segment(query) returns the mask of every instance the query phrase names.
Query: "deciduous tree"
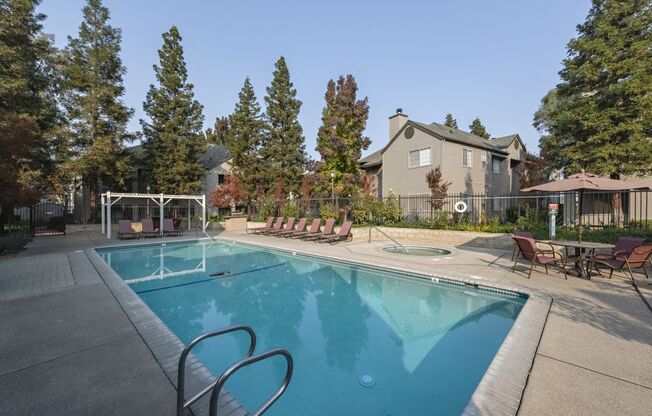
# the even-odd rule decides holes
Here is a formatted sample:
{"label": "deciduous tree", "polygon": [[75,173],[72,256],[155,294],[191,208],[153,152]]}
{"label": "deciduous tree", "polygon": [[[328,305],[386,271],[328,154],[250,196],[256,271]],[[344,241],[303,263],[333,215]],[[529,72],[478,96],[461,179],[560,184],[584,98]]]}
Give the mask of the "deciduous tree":
{"label": "deciduous tree", "polygon": [[143,106],[150,121],[141,120],[145,140],[144,144],[155,184],[160,192],[188,194],[198,192],[203,188],[202,180],[205,173],[201,160],[206,144],[202,136],[203,117],[202,112],[203,107],[194,97],[193,84],[188,81],[188,75],[181,44],[182,38],[174,25],[169,31],[163,34],[163,46],[158,52],[160,63],[154,66],[158,86],[151,85]]}
{"label": "deciduous tree", "polygon": [[341,193],[352,192],[359,184],[360,170],[358,162],[361,156],[361,152],[369,147],[371,140],[364,135],[369,109],[368,98],[357,99],[358,88],[355,80],[352,75],[340,76],[337,81],[332,80],[328,82],[325,97],[326,104],[322,112],[322,125],[319,129],[317,137],[317,150],[321,156],[321,179],[324,186],[330,189],[331,181],[330,177],[331,173],[335,174],[335,188]]}
{"label": "deciduous tree", "polygon": [[432,198],[432,205],[434,209],[440,209],[443,207],[444,199],[447,195],[448,190],[451,183],[442,179],[442,174],[439,166],[432,169],[426,174],[426,181],[431,191]]}
{"label": "deciduous tree", "polygon": [[243,189],[239,180],[229,174],[226,178],[224,183],[211,193],[210,200],[213,206],[221,208],[227,208],[245,201],[246,197],[246,193]]}

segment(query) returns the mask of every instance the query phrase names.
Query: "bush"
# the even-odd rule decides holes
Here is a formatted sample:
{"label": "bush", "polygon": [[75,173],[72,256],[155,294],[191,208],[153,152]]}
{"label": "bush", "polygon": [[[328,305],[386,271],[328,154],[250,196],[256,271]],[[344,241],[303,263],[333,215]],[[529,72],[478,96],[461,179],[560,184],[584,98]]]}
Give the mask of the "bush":
{"label": "bush", "polygon": [[334,205],[330,203],[322,203],[319,207],[319,212],[322,219],[334,218],[338,223],[339,221],[339,216],[337,211]]}
{"label": "bush", "polygon": [[402,217],[402,212],[399,204],[398,197],[394,194],[390,194],[390,196],[383,201],[368,195],[360,195],[352,199],[351,208],[351,212],[354,224],[363,225],[381,225],[393,222],[401,221]]}
{"label": "bush", "polygon": [[0,235],[0,256],[4,255],[15,254],[23,250],[25,246],[31,239],[31,235],[26,233],[18,232],[12,232],[4,235]]}
{"label": "bush", "polygon": [[300,214],[300,207],[298,203],[294,200],[289,200],[291,201],[286,202],[283,207],[283,215],[286,217],[298,217]]}
{"label": "bush", "polygon": [[269,216],[275,216],[277,211],[276,203],[273,197],[269,196],[264,198],[260,204],[258,205],[258,209],[256,213],[253,217],[254,221],[262,221],[262,222],[266,221]]}

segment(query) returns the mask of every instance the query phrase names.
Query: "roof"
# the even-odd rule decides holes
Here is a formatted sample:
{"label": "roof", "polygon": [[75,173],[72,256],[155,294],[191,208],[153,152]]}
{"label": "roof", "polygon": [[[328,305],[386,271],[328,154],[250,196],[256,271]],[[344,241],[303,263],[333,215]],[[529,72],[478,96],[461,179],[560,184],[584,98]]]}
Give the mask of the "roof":
{"label": "roof", "polygon": [[[207,170],[211,170],[217,167],[231,158],[230,153],[225,146],[216,144],[210,144],[207,150],[201,158],[201,163]],[[134,163],[138,163],[145,159],[145,151],[142,144],[137,145],[126,148],[126,150]],[[221,173],[229,173],[227,172],[218,172]]]}
{"label": "roof", "polygon": [[378,165],[382,163],[382,153],[383,149],[374,152],[370,154],[359,160],[359,165],[360,163],[361,167],[366,168],[372,167]]}
{"label": "roof", "polygon": [[202,158],[202,163],[204,167],[208,170],[214,169],[216,167],[227,161],[231,158],[229,150],[225,146],[217,144],[210,144],[208,149]]}
{"label": "roof", "polygon": [[520,136],[517,134],[512,134],[510,135],[504,136],[491,139],[492,144],[503,149],[509,147],[513,141],[518,139],[520,142]]}
{"label": "roof", "polygon": [[411,124],[420,129],[437,137],[451,141],[476,147],[500,153],[506,153],[504,149],[499,146],[492,143],[493,141],[477,135],[437,123],[426,124],[412,121],[409,121],[405,124]]}

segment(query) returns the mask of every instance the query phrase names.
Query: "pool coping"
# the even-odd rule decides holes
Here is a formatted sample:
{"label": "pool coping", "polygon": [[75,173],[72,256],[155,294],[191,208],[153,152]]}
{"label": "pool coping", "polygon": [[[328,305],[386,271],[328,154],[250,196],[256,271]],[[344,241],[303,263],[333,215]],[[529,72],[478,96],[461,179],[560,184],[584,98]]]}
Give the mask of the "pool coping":
{"label": "pool coping", "polygon": [[[129,319],[172,385],[177,388],[177,378],[178,360],[185,345],[104,260],[95,249],[113,248],[133,246],[158,244],[154,241],[147,243],[139,243],[134,242],[130,244],[100,246],[84,250],[84,252]],[[186,399],[215,381],[216,379],[197,357],[190,353],[186,361]],[[227,414],[231,416],[244,416],[249,414],[227,390],[223,389],[219,398],[218,414]],[[190,406],[193,415],[209,415],[209,395],[207,394]],[[157,242],[169,244],[193,242],[202,240],[191,239]]]}
{"label": "pool coping", "polygon": [[[381,266],[330,254],[314,254],[306,251],[283,248],[247,241],[242,241],[232,237],[196,238],[163,242],[168,244],[208,241],[228,242],[291,254],[333,261],[383,271],[389,271],[414,277],[437,283],[445,283],[463,286],[468,285],[489,290],[509,292],[529,296],[522,309],[461,414],[465,416],[515,415],[518,411],[552,302],[552,297],[537,290],[495,282],[489,283],[480,279],[427,272],[388,265]],[[157,244],[156,242],[103,246],[87,249],[86,253],[100,275],[121,305],[172,383],[176,387],[176,375],[177,359],[184,346],[179,339],[97,253],[97,249]],[[192,353],[188,360],[190,367],[187,385],[189,391],[197,391],[215,379]],[[232,408],[233,415],[246,414],[246,410],[227,392],[228,397],[224,403]],[[191,408],[195,414],[208,414],[208,401],[206,397]]]}

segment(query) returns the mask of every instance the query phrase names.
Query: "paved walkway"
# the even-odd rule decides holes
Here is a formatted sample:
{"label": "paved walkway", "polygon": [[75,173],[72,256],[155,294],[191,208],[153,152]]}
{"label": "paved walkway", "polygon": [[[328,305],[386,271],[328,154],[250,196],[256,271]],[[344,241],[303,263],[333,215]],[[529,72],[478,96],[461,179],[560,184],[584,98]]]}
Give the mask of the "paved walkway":
{"label": "paved walkway", "polygon": [[[164,415],[173,413],[175,390],[123,311],[81,250],[108,243],[100,233],[80,232],[64,236],[36,238],[19,257],[0,260],[0,395],[0,415],[36,414],[125,415]],[[554,300],[519,412],[520,415],[649,415],[652,407],[652,313],[636,291],[623,278],[584,280],[570,277],[566,282],[556,274],[533,273],[532,280],[510,272],[509,253],[480,249],[449,247],[454,253],[446,258],[416,258],[380,253],[383,242],[354,242],[331,246],[238,233],[221,235],[233,239],[374,263],[465,277],[472,277],[538,289],[552,296]],[[652,286],[642,278],[638,283],[642,294],[652,303]]]}

